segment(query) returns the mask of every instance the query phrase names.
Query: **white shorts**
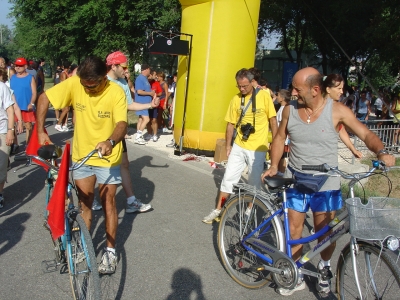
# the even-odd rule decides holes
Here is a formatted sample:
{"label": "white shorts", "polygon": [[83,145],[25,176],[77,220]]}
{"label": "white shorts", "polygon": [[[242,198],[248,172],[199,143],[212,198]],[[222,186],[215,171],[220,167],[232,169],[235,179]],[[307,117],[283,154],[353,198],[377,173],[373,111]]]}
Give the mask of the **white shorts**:
{"label": "white shorts", "polygon": [[10,150],[10,146],[6,145],[6,134],[4,133],[5,134],[0,134],[0,183],[5,183],[7,179],[7,170],[9,154]]}
{"label": "white shorts", "polygon": [[234,144],[230,153],[226,167],[225,173],[221,184],[220,191],[231,194],[233,191],[233,185],[239,182],[242,173],[247,164],[249,175],[248,180],[248,184],[254,186],[258,189],[262,188],[261,187],[261,175],[264,169],[264,164],[266,157],[266,152],[248,150],[242,148],[236,144]]}

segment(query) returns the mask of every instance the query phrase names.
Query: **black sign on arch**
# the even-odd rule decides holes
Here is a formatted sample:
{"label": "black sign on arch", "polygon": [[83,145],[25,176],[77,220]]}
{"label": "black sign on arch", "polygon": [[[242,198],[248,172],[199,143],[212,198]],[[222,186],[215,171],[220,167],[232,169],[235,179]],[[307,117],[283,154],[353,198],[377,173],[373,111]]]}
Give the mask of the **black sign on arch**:
{"label": "black sign on arch", "polygon": [[154,37],[151,34],[148,39],[148,48],[150,53],[155,54],[159,54],[182,55],[189,55],[189,41],[185,40],[180,40],[179,37],[170,38],[162,36],[158,36]]}

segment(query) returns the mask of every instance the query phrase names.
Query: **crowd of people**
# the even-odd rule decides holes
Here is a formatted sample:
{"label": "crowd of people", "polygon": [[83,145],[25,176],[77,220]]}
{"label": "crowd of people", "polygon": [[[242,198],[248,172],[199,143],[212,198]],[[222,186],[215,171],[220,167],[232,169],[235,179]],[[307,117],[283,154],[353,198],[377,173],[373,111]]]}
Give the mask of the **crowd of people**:
{"label": "crowd of people", "polygon": [[[87,226],[91,226],[92,210],[104,209],[105,221],[106,244],[98,271],[103,274],[112,274],[116,270],[118,259],[115,248],[118,222],[115,199],[117,187],[121,184],[126,196],[126,213],[143,212],[151,210],[151,205],[143,203],[135,197],[129,170],[129,161],[125,139],[133,138],[127,134],[127,111],[135,111],[138,116],[137,132],[133,142],[142,146],[149,140],[157,142],[159,133],[170,133],[177,76],[168,77],[162,72],[155,72],[148,64],[142,64],[139,76],[132,83],[128,67],[128,59],[124,53],[118,51],[108,54],[105,60],[95,56],[87,56],[78,67],[65,61],[56,73],[54,86],[44,91],[44,59],[39,64],[22,58],[16,58],[13,69],[0,57],[0,95],[2,104],[0,108],[0,208],[4,205],[3,188],[6,178],[10,147],[17,144],[16,133],[26,132],[26,143],[28,143],[35,123],[39,144],[52,143],[44,127],[50,103],[56,111],[56,130],[65,131],[71,106],[73,112],[74,136],[72,161],[77,162],[93,149],[98,149],[108,160],[90,158],[85,165],[73,173],[83,217]],[[267,85],[256,68],[241,69],[234,75],[239,93],[233,95],[226,112],[226,153],[228,160],[215,208],[202,221],[209,224],[218,219],[225,201],[233,192],[233,186],[238,183],[246,166],[249,174],[248,183],[260,189],[264,177],[277,175],[288,177],[304,176],[301,165],[326,163],[332,166],[338,166],[337,140],[339,136],[357,158],[363,156],[351,143],[347,131],[358,136],[377,157],[389,166],[394,165],[394,157],[388,153],[379,138],[359,121],[368,119],[371,109],[371,101],[367,91],[358,93],[357,88],[346,91],[343,78],[337,74],[332,74],[324,78],[316,69],[308,67],[300,70],[294,75],[291,90],[280,89],[275,94]],[[304,191],[294,187],[287,190],[290,228],[293,239],[301,238],[306,213],[310,208],[313,212],[315,231],[321,229],[335,217],[335,212],[343,206],[339,178],[329,176],[316,191]],[[317,267],[321,275],[317,283],[317,290],[325,293],[330,291],[330,259],[335,248],[334,243],[321,252],[321,259]],[[391,105],[380,105],[388,99],[380,94],[375,101],[377,117],[400,115],[400,102],[397,96]],[[278,293],[286,296],[306,287],[301,275],[296,286],[293,290],[278,288]],[[302,246],[294,245],[292,251],[295,260],[301,256]],[[271,158],[270,167],[265,171],[264,164],[268,150]],[[100,203],[95,198],[94,191],[97,183],[99,189]],[[244,214],[251,213],[249,206]]]}

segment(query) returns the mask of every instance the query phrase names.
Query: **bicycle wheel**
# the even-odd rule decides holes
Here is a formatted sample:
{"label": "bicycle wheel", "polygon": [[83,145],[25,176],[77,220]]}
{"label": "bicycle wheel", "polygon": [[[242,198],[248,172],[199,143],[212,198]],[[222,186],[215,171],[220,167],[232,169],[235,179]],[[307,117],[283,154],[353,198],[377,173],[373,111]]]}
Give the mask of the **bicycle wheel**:
{"label": "bicycle wheel", "polygon": [[[385,250],[381,251],[380,247],[359,240],[357,243],[358,252],[356,258],[357,269],[362,297],[362,299],[398,299],[399,295],[400,281],[400,271],[398,266]],[[350,242],[342,251],[339,258],[337,268],[337,290],[339,299],[360,299],[354,275],[351,255]]]}
{"label": "bicycle wheel", "polygon": [[78,300],[87,299],[101,299],[101,291],[100,282],[94,250],[91,237],[89,232],[82,217],[78,214],[70,226],[71,230],[71,240],[70,245],[67,246],[67,253],[68,265],[70,277],[70,281],[73,293],[74,299]]}
{"label": "bicycle wheel", "polygon": [[[271,215],[272,207],[268,202],[263,202],[257,198],[254,201],[248,223],[246,229],[245,215],[245,211],[253,201],[253,195],[249,194],[241,194],[241,196],[237,195],[230,199],[222,215],[218,231],[218,246],[223,264],[227,272],[236,282],[245,287],[253,289],[260,288],[268,282],[267,278],[270,272],[266,270],[260,271],[256,270],[256,267],[260,267],[267,262],[264,262],[254,254],[244,248],[241,243],[240,230],[240,224],[244,233],[248,234],[261,224],[261,222]],[[284,236],[281,222],[279,218],[275,217],[272,221],[258,231],[254,236],[267,243],[279,249],[284,250]]]}

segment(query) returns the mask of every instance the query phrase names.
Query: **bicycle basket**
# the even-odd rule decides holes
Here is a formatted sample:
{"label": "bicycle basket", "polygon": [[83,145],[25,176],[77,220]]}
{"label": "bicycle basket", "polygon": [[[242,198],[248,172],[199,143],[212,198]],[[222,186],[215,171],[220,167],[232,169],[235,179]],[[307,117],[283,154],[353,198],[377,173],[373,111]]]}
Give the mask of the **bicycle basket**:
{"label": "bicycle basket", "polygon": [[396,237],[400,237],[400,220],[399,216],[400,208],[400,199],[381,197],[370,197],[367,204],[362,204],[360,197],[346,199],[346,203],[350,220],[350,234],[357,238],[367,240],[382,240],[391,235]]}

